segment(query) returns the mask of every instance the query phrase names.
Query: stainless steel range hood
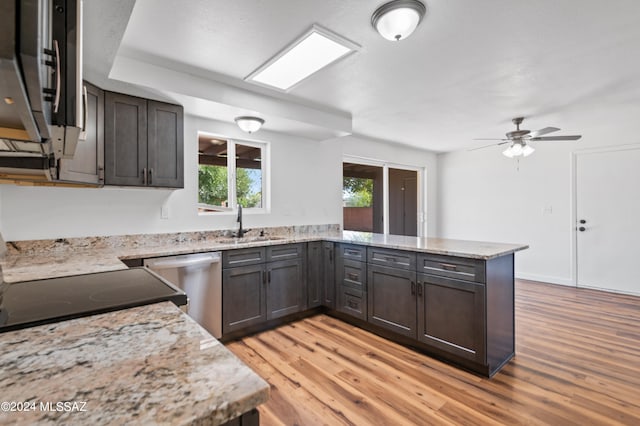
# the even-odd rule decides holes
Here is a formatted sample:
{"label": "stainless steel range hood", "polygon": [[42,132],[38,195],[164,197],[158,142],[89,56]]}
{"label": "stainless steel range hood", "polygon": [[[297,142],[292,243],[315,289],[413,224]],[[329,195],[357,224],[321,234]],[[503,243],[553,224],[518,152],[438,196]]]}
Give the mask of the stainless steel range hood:
{"label": "stainless steel range hood", "polygon": [[57,178],[57,160],[61,158],[72,158],[84,123],[84,109],[82,94],[81,26],[82,6],[81,0],[10,0],[0,2],[0,178],[23,177],[38,180],[42,179],[51,180]]}

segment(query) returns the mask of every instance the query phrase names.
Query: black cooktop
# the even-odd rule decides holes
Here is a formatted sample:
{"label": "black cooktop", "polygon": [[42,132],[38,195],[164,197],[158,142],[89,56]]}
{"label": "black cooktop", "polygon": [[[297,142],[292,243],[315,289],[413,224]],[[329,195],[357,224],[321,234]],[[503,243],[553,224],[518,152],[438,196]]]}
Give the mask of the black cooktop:
{"label": "black cooktop", "polygon": [[0,332],[8,331],[85,316],[170,300],[178,306],[187,304],[187,295],[154,273],[145,268],[132,268],[132,269],[49,279],[7,284],[0,284]]}

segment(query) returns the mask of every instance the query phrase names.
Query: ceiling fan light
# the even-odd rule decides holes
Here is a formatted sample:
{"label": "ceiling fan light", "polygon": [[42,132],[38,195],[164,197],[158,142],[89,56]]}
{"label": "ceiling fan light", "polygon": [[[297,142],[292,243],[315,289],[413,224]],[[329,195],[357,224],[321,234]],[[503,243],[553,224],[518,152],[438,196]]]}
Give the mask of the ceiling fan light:
{"label": "ceiling fan light", "polygon": [[417,0],[394,0],[381,6],[373,13],[371,21],[373,26],[380,34],[384,38],[391,41],[397,41],[405,39],[413,33],[426,13],[426,8],[424,4]]}
{"label": "ceiling fan light", "polygon": [[523,146],[519,143],[514,143],[511,147],[511,152],[512,152],[514,156],[519,156],[523,154]]}
{"label": "ceiling fan light", "polygon": [[248,133],[252,133],[258,131],[264,123],[264,120],[258,117],[246,116],[242,116],[234,118],[236,123],[240,129]]}
{"label": "ceiling fan light", "polygon": [[522,150],[522,154],[525,158],[526,157],[532,154],[535,150],[534,148],[529,145],[525,145]]}
{"label": "ceiling fan light", "polygon": [[513,147],[509,147],[502,152],[503,154],[504,155],[509,158],[513,158],[514,156],[514,154],[512,148]]}

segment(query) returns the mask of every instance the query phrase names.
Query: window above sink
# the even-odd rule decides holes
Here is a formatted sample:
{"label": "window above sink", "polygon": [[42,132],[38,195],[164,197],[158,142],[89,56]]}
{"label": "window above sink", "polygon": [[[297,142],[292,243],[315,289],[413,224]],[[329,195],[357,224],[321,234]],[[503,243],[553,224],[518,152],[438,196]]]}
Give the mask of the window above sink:
{"label": "window above sink", "polygon": [[268,144],[250,141],[234,140],[200,132],[198,138],[198,202],[197,206],[199,214],[205,214],[235,211],[238,204],[242,205],[247,213],[267,211],[269,191],[266,177],[268,168]]}

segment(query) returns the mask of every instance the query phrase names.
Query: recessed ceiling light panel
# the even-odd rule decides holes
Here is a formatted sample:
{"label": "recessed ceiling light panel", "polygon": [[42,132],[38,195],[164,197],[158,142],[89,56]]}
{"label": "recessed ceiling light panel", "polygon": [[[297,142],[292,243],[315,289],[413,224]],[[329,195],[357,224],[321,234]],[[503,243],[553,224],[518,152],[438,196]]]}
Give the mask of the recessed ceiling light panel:
{"label": "recessed ceiling light panel", "polygon": [[283,91],[289,91],[299,83],[325,67],[346,56],[358,50],[359,46],[338,35],[314,24],[311,29],[292,43],[270,60],[248,76],[245,80],[251,82]]}

